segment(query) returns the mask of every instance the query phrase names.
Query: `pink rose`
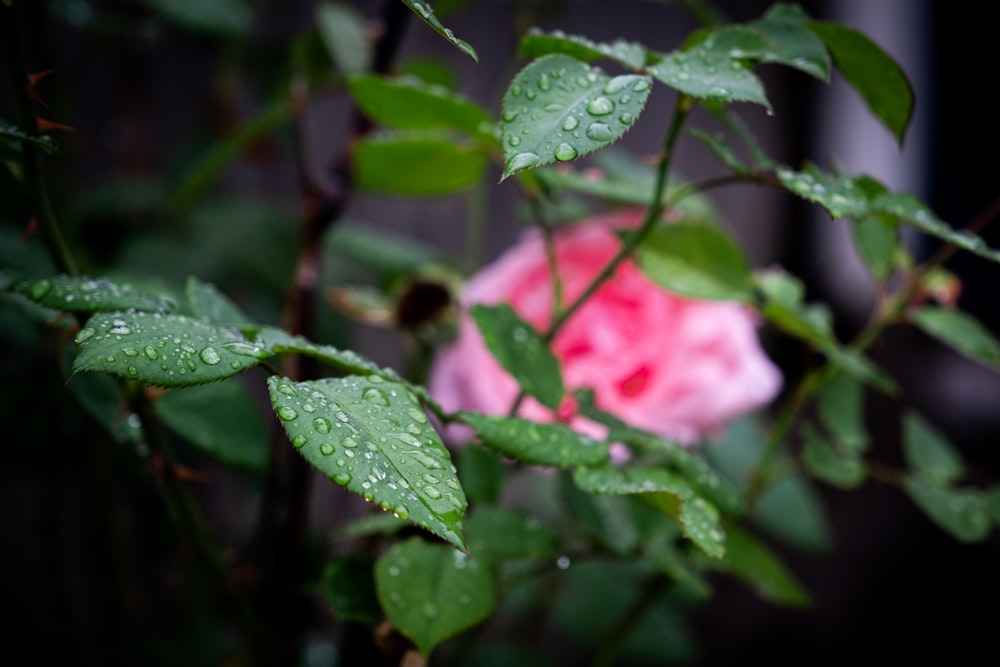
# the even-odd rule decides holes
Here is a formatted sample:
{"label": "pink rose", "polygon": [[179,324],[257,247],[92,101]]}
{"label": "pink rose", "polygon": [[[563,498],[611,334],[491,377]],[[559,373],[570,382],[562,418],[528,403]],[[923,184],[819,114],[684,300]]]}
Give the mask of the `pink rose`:
{"label": "pink rose", "polygon": [[[561,362],[566,389],[593,388],[597,405],[632,425],[687,444],[717,432],[730,419],[769,403],[780,389],[781,375],[759,346],[753,313],[737,303],[683,299],[652,283],[628,260],[565,325],[554,341],[553,350]],[[519,390],[515,381],[502,369],[487,350],[472,319],[463,312],[456,341],[439,352],[431,372],[429,389],[446,410],[474,410],[497,415],[506,414]],[[549,325],[552,307],[552,288],[541,234],[530,229],[519,242],[468,282],[461,297],[463,309],[475,303],[489,304],[506,302],[540,332]],[[631,211],[595,218],[557,233],[556,250],[566,304],[577,297],[619,248],[613,228],[636,225],[643,213]],[[573,415],[570,401],[555,414],[532,399],[523,402],[518,415],[541,421],[561,419],[594,436],[596,426]]]}

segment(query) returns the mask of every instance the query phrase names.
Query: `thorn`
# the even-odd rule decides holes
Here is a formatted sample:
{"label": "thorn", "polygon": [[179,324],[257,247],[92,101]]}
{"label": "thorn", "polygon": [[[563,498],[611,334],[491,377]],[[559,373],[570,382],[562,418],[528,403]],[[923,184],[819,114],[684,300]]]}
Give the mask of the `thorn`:
{"label": "thorn", "polygon": [[48,108],[48,105],[44,101],[33,88],[29,85],[25,85],[24,88],[25,94],[31,99],[43,107]]}
{"label": "thorn", "polygon": [[35,216],[31,216],[27,225],[19,238],[19,242],[23,242],[33,235],[37,232],[38,228],[37,220]]}
{"label": "thorn", "polygon": [[39,131],[54,130],[60,130],[73,132],[76,128],[72,126],[54,122],[40,117],[36,117],[38,128]]}
{"label": "thorn", "polygon": [[50,69],[42,71],[28,74],[27,76],[30,86],[34,87],[37,83],[37,82],[51,74],[56,70],[54,69]]}

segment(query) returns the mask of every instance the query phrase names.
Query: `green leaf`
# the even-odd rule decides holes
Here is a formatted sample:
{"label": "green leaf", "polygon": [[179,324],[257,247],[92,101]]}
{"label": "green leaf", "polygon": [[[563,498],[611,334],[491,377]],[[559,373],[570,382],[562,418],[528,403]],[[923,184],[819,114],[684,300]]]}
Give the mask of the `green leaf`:
{"label": "green leaf", "polygon": [[19,128],[14,124],[0,116],[0,140],[8,139],[17,142],[30,143],[38,147],[45,153],[49,155],[53,155],[59,153],[59,146],[52,137],[46,135],[36,136]]}
{"label": "green leaf", "polygon": [[675,51],[666,55],[656,64],[646,70],[658,80],[679,91],[696,98],[726,102],[745,101],[760,104],[770,109],[762,84],[746,64],[726,53],[720,53],[700,43],[687,51]]}
{"label": "green leaf", "polygon": [[385,371],[366,358],[351,350],[342,350],[330,345],[321,345],[313,343],[300,336],[293,336],[281,329],[270,327],[264,327],[258,331],[252,342],[237,346],[233,344],[228,347],[234,350],[239,349],[241,353],[263,359],[279,354],[301,354],[315,358],[342,372],[363,375],[385,375]]}
{"label": "green leaf", "polygon": [[428,543],[415,538],[392,546],[377,562],[375,569],[375,584],[378,597],[389,619],[402,634],[411,639],[424,656],[428,655],[438,643],[480,622],[490,614],[495,604],[493,579],[489,568],[479,559],[470,557],[444,545]]}
{"label": "green leaf", "polygon": [[423,21],[439,34],[478,64],[478,56],[474,48],[469,43],[464,40],[457,38],[452,31],[444,26],[435,14],[433,9],[428,1],[406,0],[402,0],[404,4],[417,14]]}
{"label": "green leaf", "polygon": [[544,405],[554,410],[558,408],[563,398],[564,390],[559,362],[543,338],[506,303],[493,305],[474,304],[470,311],[487,347],[498,362],[518,383],[523,390],[535,397]]}
{"label": "green leaf", "polygon": [[637,253],[638,265],[648,277],[661,286],[679,295],[692,298],[726,300],[750,301],[752,293],[752,282],[748,265],[738,245],[718,227],[709,224],[679,222],[658,226],[639,247]]}
{"label": "green leaf", "polygon": [[438,250],[431,245],[423,244],[412,238],[401,234],[394,234],[387,231],[374,229],[374,225],[359,225],[337,223],[331,230],[326,239],[326,249],[338,256],[338,260],[343,259],[355,262],[387,279],[394,277],[413,275],[426,265],[438,260]]}
{"label": "green leaf", "polygon": [[742,162],[735,154],[730,146],[722,137],[711,134],[698,129],[686,129],[687,133],[694,137],[710,148],[721,161],[735,173],[745,175],[751,174],[753,170]]}
{"label": "green leaf", "polygon": [[958,480],[964,473],[964,465],[960,455],[948,442],[947,438],[916,413],[907,411],[903,419],[903,445],[905,457],[910,470],[919,475],[933,486],[946,486]]}
{"label": "green leaf", "polygon": [[566,34],[558,30],[549,33],[533,28],[527,32],[521,41],[518,53],[520,57],[534,59],[551,54],[565,54],[579,61],[588,62],[603,58],[610,59],[631,70],[638,70],[644,67],[646,60],[646,49],[640,44],[619,39],[609,44],[595,42],[583,36]]}
{"label": "green leaf", "polygon": [[823,42],[805,27],[798,22],[785,19],[779,13],[769,12],[765,18],[752,23],[749,27],[762,35],[768,42],[768,50],[753,56],[763,62],[778,63],[790,66],[825,82],[829,81],[830,61],[829,56]]}
{"label": "green leaf", "polygon": [[853,489],[860,485],[865,479],[866,471],[864,464],[854,451],[834,448],[815,429],[807,428],[804,434],[804,443],[802,453],[802,461],[806,469],[816,477],[834,486],[844,489]]}
{"label": "green leaf", "polygon": [[[697,495],[684,479],[665,469],[648,467],[620,468],[609,466],[590,468],[579,468],[574,471],[574,481],[579,488],[590,493],[618,495],[643,494],[643,498],[662,511],[678,520],[684,535],[708,555],[717,558],[722,557],[725,551],[725,534],[720,528],[718,511],[711,503]],[[669,495],[674,499],[663,498],[664,494]]]}
{"label": "green leaf", "polygon": [[126,283],[118,283],[105,278],[74,277],[62,275],[53,277],[20,281],[11,286],[11,291],[24,295],[44,307],[71,312],[89,312],[130,310],[168,312],[174,309],[174,304],[170,298],[141,291]]}
{"label": "green leaf", "polygon": [[503,489],[506,476],[504,465],[496,452],[482,447],[468,446],[460,449],[456,455],[456,462],[459,478],[469,500],[490,503],[497,502]]}
{"label": "green leaf", "polygon": [[337,535],[347,538],[356,538],[377,535],[388,536],[410,526],[408,522],[388,512],[376,512],[356,519],[347,524]]}
{"label": "green leaf", "polygon": [[762,598],[775,603],[798,607],[809,606],[810,598],[808,593],[776,555],[766,546],[747,531],[732,523],[728,522],[723,524],[727,537],[727,553],[721,561],[708,561],[711,567],[726,572],[743,580]]}
{"label": "green leaf", "polygon": [[982,238],[970,232],[956,230],[941,220],[917,198],[907,193],[897,192],[888,192],[873,199],[871,206],[873,211],[888,213],[898,218],[916,229],[945,241],[957,247],[989,260],[1000,263],[1000,250],[990,248]]}
{"label": "green leaf", "polygon": [[165,424],[195,446],[223,463],[259,472],[266,467],[269,454],[266,425],[245,387],[238,382],[225,382],[173,390],[162,395],[155,402],[156,413]]}
{"label": "green leaf", "polygon": [[831,55],[837,68],[852,87],[859,93],[871,112],[876,116],[902,145],[914,108],[914,94],[910,83],[905,73],[889,55],[865,35],[847,26],[827,22],[809,21],[805,26],[823,41]]}
{"label": "green leaf", "polygon": [[863,405],[863,389],[858,380],[845,373],[836,373],[823,384],[819,391],[818,400],[819,416],[827,431],[834,436],[840,445],[855,453],[861,453],[868,445],[868,435],[864,425]]}
{"label": "green leaf", "polygon": [[369,558],[360,554],[351,554],[328,563],[323,569],[321,587],[334,618],[340,621],[354,621],[374,626],[381,620],[381,611],[375,591],[374,564]]}
{"label": "green leaf", "polygon": [[853,235],[859,254],[874,279],[880,283],[884,283],[889,277],[894,267],[895,254],[900,244],[899,225],[892,219],[883,215],[868,215],[858,219],[853,228]]}
{"label": "green leaf", "polygon": [[243,0],[214,0],[210,3],[199,0],[143,0],[146,5],[158,12],[171,22],[183,28],[234,37],[246,32],[250,27],[253,20],[253,12]]}
{"label": "green leaf", "polygon": [[995,525],[1000,526],[1000,484],[992,486],[986,493],[986,501],[993,521]]}
{"label": "green leaf", "polygon": [[562,547],[559,535],[542,524],[535,518],[526,516],[514,510],[493,506],[482,506],[470,513],[467,524],[467,539],[469,547],[469,553],[475,557],[486,557],[498,560],[521,559],[538,559],[558,556]]}
{"label": "green leaf", "polygon": [[646,76],[629,74],[612,77],[567,55],[553,54],[544,56],[529,64],[515,76],[504,96],[501,128],[505,162],[502,179],[523,170],[556,162],[566,162],[609,145],[623,136],[642,112],[651,89],[651,79]]}
{"label": "green leaf", "polygon": [[153,386],[176,387],[197,385],[227,378],[256,365],[262,359],[247,352],[253,348],[239,332],[231,328],[211,325],[202,321],[179,315],[138,312],[97,313],[77,335],[78,355],[73,365],[73,372],[100,371]]}
{"label": "green leaf", "polygon": [[905,489],[915,503],[934,523],[960,541],[965,542],[976,542],[982,540],[990,533],[992,519],[985,494],[976,490],[944,488],[930,485],[921,478],[906,478],[904,485]]}
{"label": "green leaf", "polygon": [[205,321],[217,324],[240,326],[247,326],[252,324],[249,318],[227,297],[223,294],[212,284],[203,282],[192,276],[187,279],[186,292],[189,309],[194,316]]}
{"label": "green leaf", "polygon": [[338,484],[387,510],[443,538],[460,549],[466,549],[462,532],[467,502],[448,453],[413,394],[403,385],[386,381],[376,376],[367,378],[354,376],[296,383],[273,375],[268,381],[271,403],[291,443],[314,468]]}
{"label": "green leaf", "polygon": [[323,2],[316,7],[316,21],[319,34],[333,62],[340,71],[349,76],[360,74],[368,70],[372,57],[372,43],[367,34],[368,28],[365,18],[353,8],[345,4],[330,2]]}
{"label": "green leaf", "polygon": [[514,459],[531,464],[566,468],[579,465],[592,465],[608,462],[610,455],[606,445],[559,423],[538,423],[523,418],[491,416],[469,412],[461,412],[454,416],[457,420],[471,426],[484,445]]}
{"label": "green leaf", "polygon": [[933,306],[927,306],[909,310],[907,314],[908,319],[928,334],[972,359],[991,366],[1000,366],[1000,345],[988,330],[970,315],[958,310]]}
{"label": "green leaf", "polygon": [[413,130],[440,129],[454,129],[490,144],[497,143],[498,129],[492,117],[480,106],[460,95],[440,86],[427,84],[414,77],[389,78],[371,75],[352,78],[348,85],[353,98],[366,115],[376,122],[389,127]]}
{"label": "green leaf", "polygon": [[828,174],[811,165],[807,165],[805,171],[796,171],[785,168],[777,169],[776,174],[783,185],[790,191],[807,200],[823,206],[833,218],[848,217],[856,218],[869,212],[868,198],[864,189],[859,186],[855,178]]}
{"label": "green leaf", "polygon": [[404,196],[442,196],[456,193],[471,187],[481,179],[487,162],[485,153],[481,149],[457,143],[451,138],[424,133],[395,133],[368,136],[357,143],[353,156],[358,189],[362,191]]}

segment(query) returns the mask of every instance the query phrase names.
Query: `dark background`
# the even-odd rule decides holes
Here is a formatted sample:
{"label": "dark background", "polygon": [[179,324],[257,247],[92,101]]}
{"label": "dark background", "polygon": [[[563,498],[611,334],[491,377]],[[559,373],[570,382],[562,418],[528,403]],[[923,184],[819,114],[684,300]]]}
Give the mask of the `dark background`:
{"label": "dark background", "polygon": [[[871,481],[850,494],[819,486],[832,522],[835,547],[829,554],[811,555],[775,544],[816,598],[813,609],[791,612],[763,602],[740,584],[720,577],[713,601],[692,618],[700,665],[754,664],[842,664],[847,661],[946,659],[953,665],[995,654],[1000,544],[995,536],[980,545],[961,545],[928,521],[899,491]],[[247,86],[229,107],[218,104],[219,70],[234,53],[215,40],[168,29],[145,30],[147,14],[136,2],[37,2],[38,42],[26,45],[33,70],[56,70],[40,90],[51,103],[50,118],[74,126],[65,170],[56,172],[56,188],[74,199],[117,178],[169,174],[202,131],[232,122],[226,115],[257,104],[266,91]],[[965,2],[838,1],[801,3],[814,17],[845,22],[872,36],[903,62],[916,87],[917,116],[902,155],[877,126],[868,146],[880,159],[875,175],[923,197],[943,219],[958,227],[969,223],[1000,198],[1000,134],[991,100],[996,81],[995,12]],[[897,331],[874,354],[903,387],[907,402],[948,433],[975,472],[971,483],[994,483],[1000,471],[1000,377],[912,331]],[[719,194],[719,206],[757,264],[779,263],[806,280],[812,298],[831,300],[842,332],[846,336],[863,324],[865,290],[830,281],[853,261],[828,230],[839,224],[776,192],[740,187]],[[830,118],[831,95],[854,95],[842,86],[828,90],[808,77],[776,68],[762,68],[775,116],[754,108],[740,109],[774,156],[793,166],[808,158],[827,168],[856,159],[845,147],[824,145],[821,134],[872,132],[851,112]],[[33,578],[44,570],[29,554],[37,521],[54,520],[71,544],[79,527],[53,516],[36,504],[47,493],[45,483],[13,473],[0,473],[3,508],[0,576],[5,583],[3,634],[16,643],[47,637],[45,607],[33,600],[46,585]],[[430,55],[454,63],[462,91],[493,109],[514,65],[511,18],[516,2],[486,1],[456,13],[447,23],[480,52],[478,68],[417,22],[411,21],[399,56]],[[666,51],[672,48],[696,26],[689,14],[665,3],[596,1],[534,3],[542,26],[603,40],[626,37]],[[414,202],[358,197],[346,215],[419,238],[458,255],[465,242],[454,230],[464,214],[461,201]],[[295,210],[298,184],[293,162],[280,145],[260,147],[227,172],[224,188],[261,193]],[[249,53],[237,53],[266,71],[287,40],[310,21],[313,2],[261,2]],[[996,266],[961,253],[946,264],[963,278],[962,307],[1000,334]],[[116,239],[134,232],[134,220],[116,216],[80,216],[75,223],[93,266],[120,258]],[[872,459],[899,465],[898,405],[871,395],[866,410],[873,435]],[[487,259],[499,253],[521,230],[510,188],[490,191]],[[347,116],[342,98],[317,99],[311,112],[317,156],[338,150]],[[621,145],[640,154],[655,153],[672,98],[661,90]],[[65,19],[84,8],[134,21],[137,30],[108,36],[88,35]],[[399,341],[387,332],[356,329],[355,346],[384,363],[392,363]],[[712,158],[689,139],[679,169],[692,177],[713,173]],[[716,3],[735,22],[762,15],[769,3],[734,0]],[[801,358],[778,347],[775,357],[793,378]],[[983,234],[992,247],[1000,246],[1000,234],[994,225]],[[361,12],[372,14],[375,3],[354,2]],[[935,250],[932,242],[915,246],[922,256]],[[29,645],[39,660],[46,647]],[[875,4],[878,23],[867,24]],[[241,285],[227,285],[239,298]],[[167,267],[145,266],[153,274]]]}

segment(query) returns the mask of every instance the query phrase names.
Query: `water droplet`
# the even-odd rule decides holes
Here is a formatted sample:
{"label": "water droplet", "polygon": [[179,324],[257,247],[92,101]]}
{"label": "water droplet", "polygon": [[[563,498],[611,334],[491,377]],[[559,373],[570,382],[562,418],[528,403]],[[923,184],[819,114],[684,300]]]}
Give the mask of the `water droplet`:
{"label": "water droplet", "polygon": [[541,162],[541,158],[535,153],[526,152],[520,153],[514,156],[507,162],[506,169],[507,173],[510,173],[535,166]]}
{"label": "water droplet", "polygon": [[502,112],[502,120],[508,123],[514,121],[518,115],[518,112],[509,110]]}
{"label": "water droplet", "polygon": [[280,419],[287,421],[291,421],[297,418],[298,414],[296,410],[290,407],[286,406],[280,406],[276,411]]}
{"label": "water droplet", "polygon": [[436,484],[440,483],[440,478],[437,477],[428,473],[423,473],[422,477],[424,481],[430,484]]}
{"label": "water droplet", "polygon": [[389,407],[389,401],[385,392],[379,388],[373,387],[368,387],[363,393],[362,398],[370,403],[386,407]]}
{"label": "water droplet", "polygon": [[338,420],[345,423],[349,421],[349,417],[346,413],[342,411],[338,411],[335,415]]}
{"label": "water droplet", "polygon": [[641,79],[635,83],[632,89],[635,92],[644,92],[650,88],[650,82],[645,79]]}
{"label": "water droplet", "polygon": [[576,80],[577,85],[583,88],[588,88],[591,83],[587,78],[583,77],[578,77]]}
{"label": "water droplet", "polygon": [[554,153],[556,159],[560,161],[566,161],[574,159],[578,156],[577,150],[569,144],[564,142],[564,143],[559,144]]}
{"label": "water droplet", "polygon": [[392,577],[398,577],[401,571],[399,567],[394,564],[387,569],[387,573]]}
{"label": "water droplet", "polygon": [[151,360],[155,360],[158,358],[158,354],[155,349],[151,346],[148,345],[144,347],[143,351],[146,357]]}
{"label": "water droplet", "polygon": [[518,146],[521,142],[521,140],[518,136],[514,135],[515,136],[510,136],[508,140],[508,144],[513,147],[514,147]]}
{"label": "water droplet", "polygon": [[620,116],[619,120],[625,125],[629,125],[633,122],[634,118],[633,114],[625,113]]}
{"label": "water droplet", "polygon": [[403,505],[398,505],[393,508],[393,513],[399,518],[404,520],[409,518],[409,511],[407,507]]}
{"label": "water droplet", "polygon": [[407,411],[407,415],[417,422],[421,424],[426,424],[428,420],[424,412],[421,410],[414,408]]}
{"label": "water droplet", "polygon": [[122,324],[114,326],[109,330],[109,333],[117,335],[126,335],[131,333],[131,329],[123,324],[125,323],[123,321]]}
{"label": "water droplet", "polygon": [[323,455],[328,456],[332,455],[335,451],[335,447],[331,443],[325,442],[320,445],[320,451]]}
{"label": "water droplet", "polygon": [[543,73],[539,77],[537,85],[539,89],[543,91],[548,91],[551,87],[551,82],[547,74]]}
{"label": "water droplet", "polygon": [[221,358],[216,350],[211,347],[206,347],[200,352],[199,356],[204,363],[210,365],[214,365],[220,362]]}
{"label": "water droplet", "polygon": [[608,98],[601,96],[602,97],[597,97],[589,101],[586,108],[589,114],[597,116],[611,114],[615,108],[613,102]]}
{"label": "water droplet", "polygon": [[79,344],[87,340],[95,335],[96,332],[93,328],[87,327],[79,331],[75,338],[75,342]]}
{"label": "water droplet", "polygon": [[127,347],[122,349],[123,353],[127,356],[134,357],[138,355],[138,352],[135,348]]}
{"label": "water droplet", "polygon": [[522,91],[520,86],[519,85],[515,85],[511,87],[510,92],[512,96],[518,96],[520,95]]}
{"label": "water droplet", "polygon": [[610,127],[603,123],[593,123],[587,128],[586,133],[587,137],[596,141],[610,141],[614,136]]}
{"label": "water droplet", "polygon": [[108,355],[105,359],[106,362],[108,363],[112,363],[115,361],[115,357],[112,355]]}
{"label": "water droplet", "polygon": [[135,376],[139,373],[135,365],[130,364],[127,369],[128,374],[131,376]]}
{"label": "water droplet", "polygon": [[439,499],[442,493],[432,486],[425,486],[423,489],[425,495],[432,499]]}
{"label": "water droplet", "polygon": [[560,111],[564,108],[562,104],[553,102],[548,104],[543,109],[548,112],[556,112]]}
{"label": "water droplet", "polygon": [[564,121],[561,128],[565,131],[571,131],[575,129],[579,124],[579,119],[575,116],[568,116]]}
{"label": "water droplet", "polygon": [[424,616],[429,619],[435,618],[438,614],[438,610],[436,606],[432,602],[426,601],[422,606],[421,610]]}
{"label": "water droplet", "polygon": [[279,384],[276,389],[281,393],[290,396],[295,396],[296,394],[294,388],[287,384]]}
{"label": "water droplet", "polygon": [[313,426],[318,433],[325,434],[331,433],[332,425],[330,421],[322,417],[318,417],[313,420]]}
{"label": "water droplet", "polygon": [[631,97],[630,96],[626,94],[621,96],[618,101],[622,104],[627,104],[631,101]]}
{"label": "water droplet", "polygon": [[556,562],[556,566],[561,570],[565,570],[569,568],[571,564],[571,559],[567,556],[563,555],[558,558]]}
{"label": "water droplet", "polygon": [[525,97],[529,100],[533,100],[537,97],[535,91],[529,88],[525,92]]}
{"label": "water droplet", "polygon": [[416,2],[412,4],[412,8],[422,17],[426,19],[430,16],[430,10],[421,3]]}
{"label": "water droplet", "polygon": [[49,280],[44,279],[38,281],[31,286],[29,290],[29,293],[32,299],[37,301],[43,298],[50,290],[52,285]]}
{"label": "water droplet", "polygon": [[633,79],[633,75],[622,75],[612,78],[606,85],[603,91],[607,94],[614,94],[626,88]]}
{"label": "water droplet", "polygon": [[304,411],[308,413],[312,413],[316,410],[315,406],[310,403],[307,403],[302,406]]}
{"label": "water droplet", "polygon": [[307,441],[307,437],[303,434],[299,434],[294,437],[291,442],[295,448],[300,448],[305,445]]}
{"label": "water droplet", "polygon": [[350,483],[351,479],[351,475],[345,471],[343,472],[338,472],[333,476],[333,480],[340,485],[345,486]]}

